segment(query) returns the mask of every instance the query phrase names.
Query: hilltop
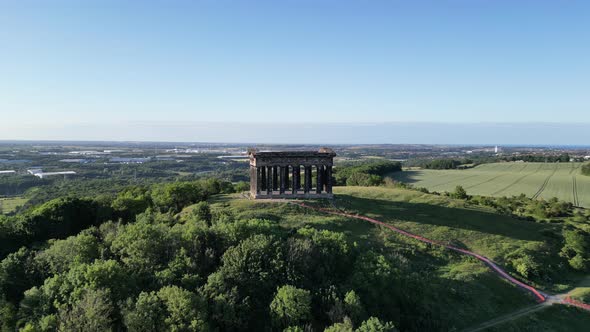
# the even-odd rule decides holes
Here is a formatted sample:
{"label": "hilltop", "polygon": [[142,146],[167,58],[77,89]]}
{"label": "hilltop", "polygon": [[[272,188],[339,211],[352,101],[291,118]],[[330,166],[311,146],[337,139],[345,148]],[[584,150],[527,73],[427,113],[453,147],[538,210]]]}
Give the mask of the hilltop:
{"label": "hilltop", "polygon": [[[53,331],[58,328],[100,331],[105,329],[198,331],[203,330],[241,330],[342,331],[456,331],[467,329],[536,304],[534,296],[500,278],[477,259],[412,239],[368,222],[307,209],[283,200],[251,201],[228,183],[208,180],[192,182],[178,182],[125,189],[113,197],[79,198],[61,197],[14,216],[0,218],[3,239],[0,267],[0,309],[4,329]],[[382,187],[336,187],[334,201],[309,201],[305,204],[370,216],[398,228],[489,257],[515,277],[549,294],[573,291],[572,295],[581,299],[587,297],[587,289],[574,287],[583,284],[587,270],[570,262],[588,259],[578,253],[575,260],[568,257],[570,250],[576,255],[577,245],[587,246],[586,221],[563,218],[550,222],[501,214],[493,207],[475,204],[471,201],[413,190]],[[590,314],[566,306],[549,306],[541,311],[504,323],[507,329],[519,330],[523,324],[535,329],[551,328],[566,330],[590,323]],[[569,319],[557,326],[560,315]]]}

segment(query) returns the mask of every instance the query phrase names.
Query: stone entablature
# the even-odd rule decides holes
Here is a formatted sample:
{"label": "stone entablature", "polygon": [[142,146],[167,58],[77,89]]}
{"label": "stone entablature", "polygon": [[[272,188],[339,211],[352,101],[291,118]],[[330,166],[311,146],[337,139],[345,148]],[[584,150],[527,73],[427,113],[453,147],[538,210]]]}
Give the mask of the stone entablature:
{"label": "stone entablature", "polygon": [[[271,198],[332,198],[332,175],[333,159],[336,155],[332,149],[323,148],[318,151],[295,151],[263,152],[253,149],[249,150],[250,164],[250,194],[254,199]],[[316,178],[314,187],[312,178]]]}

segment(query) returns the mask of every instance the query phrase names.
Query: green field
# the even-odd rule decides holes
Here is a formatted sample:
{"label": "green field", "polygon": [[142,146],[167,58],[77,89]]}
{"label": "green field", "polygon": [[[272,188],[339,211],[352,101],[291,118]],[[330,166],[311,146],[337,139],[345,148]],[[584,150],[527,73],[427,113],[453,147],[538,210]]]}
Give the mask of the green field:
{"label": "green field", "polygon": [[471,169],[461,170],[408,170],[394,174],[393,178],[399,181],[411,184],[417,187],[424,187],[432,191],[453,191],[457,185],[463,186],[469,194],[491,196],[507,196],[518,195],[522,193],[530,197],[548,199],[555,197],[582,207],[590,207],[590,177],[581,175],[580,170],[582,163],[528,163],[509,162],[501,163],[484,164]]}
{"label": "green field", "polygon": [[9,198],[0,198],[0,213],[4,213],[4,214],[13,212],[18,206],[20,206],[24,205],[27,201],[27,199],[20,197],[13,197]]}

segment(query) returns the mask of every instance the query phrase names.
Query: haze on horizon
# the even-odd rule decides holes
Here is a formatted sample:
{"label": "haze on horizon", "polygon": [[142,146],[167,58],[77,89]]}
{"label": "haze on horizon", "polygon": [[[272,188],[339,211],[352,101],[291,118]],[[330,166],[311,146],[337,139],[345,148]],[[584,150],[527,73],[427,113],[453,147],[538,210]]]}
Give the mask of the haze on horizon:
{"label": "haze on horizon", "polygon": [[159,2],[131,1],[58,1],[38,1],[0,2],[0,139],[127,140],[292,143],[395,143],[588,144],[590,140],[589,92],[590,80],[590,3],[583,1],[365,1],[181,1]]}

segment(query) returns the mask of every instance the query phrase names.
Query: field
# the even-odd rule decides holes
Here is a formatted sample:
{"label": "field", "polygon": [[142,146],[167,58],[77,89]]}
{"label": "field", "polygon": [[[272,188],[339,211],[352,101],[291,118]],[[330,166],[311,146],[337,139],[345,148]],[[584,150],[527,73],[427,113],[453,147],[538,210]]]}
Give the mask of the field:
{"label": "field", "polygon": [[27,201],[27,199],[20,197],[13,197],[11,198],[0,198],[0,213],[9,213],[13,212],[16,208],[16,207],[24,205]]}
{"label": "field", "polygon": [[469,194],[492,196],[505,196],[518,195],[522,193],[530,197],[548,199],[555,197],[572,203],[577,206],[590,208],[590,177],[581,175],[580,170],[582,163],[523,163],[511,162],[509,163],[500,163],[484,164],[467,170],[408,170],[394,174],[393,178],[399,181],[426,188],[432,191],[453,191],[457,185],[463,186]]}

